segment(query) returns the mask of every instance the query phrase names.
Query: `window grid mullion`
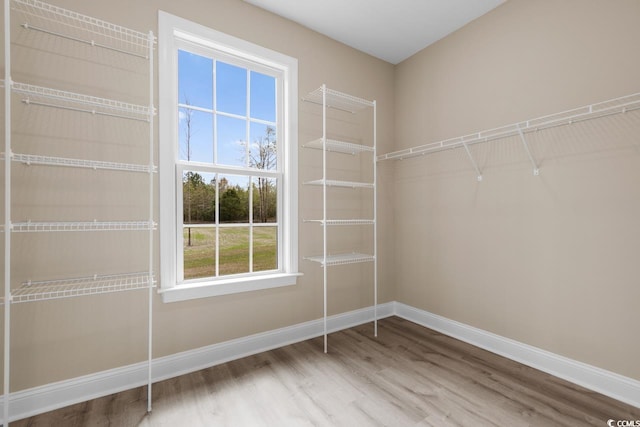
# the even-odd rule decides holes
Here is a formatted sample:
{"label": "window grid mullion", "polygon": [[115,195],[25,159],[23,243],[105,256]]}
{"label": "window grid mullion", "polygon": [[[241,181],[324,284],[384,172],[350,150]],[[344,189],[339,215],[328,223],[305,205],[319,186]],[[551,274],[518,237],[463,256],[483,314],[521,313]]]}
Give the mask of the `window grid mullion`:
{"label": "window grid mullion", "polygon": [[[234,118],[245,121],[246,142],[245,147],[245,170],[214,170],[215,182],[214,212],[215,220],[212,226],[215,230],[215,269],[214,278],[220,278],[221,271],[220,260],[220,247],[222,243],[220,215],[221,202],[220,193],[220,180],[223,173],[244,174],[249,178],[248,200],[249,258],[249,264],[248,273],[254,273],[254,227],[259,226],[266,226],[270,224],[256,224],[254,212],[254,180],[259,178],[266,179],[276,179],[277,203],[276,216],[281,219],[281,184],[283,180],[282,174],[277,167],[275,171],[269,170],[250,170],[252,162],[251,153],[252,124],[256,123],[279,128],[280,111],[276,111],[276,117],[275,122],[251,117],[251,68],[246,68],[246,115],[240,115],[218,111],[216,95],[218,91],[217,79],[219,60],[214,59],[212,74],[212,86],[213,106],[211,110],[199,107],[179,104],[180,107],[212,114],[213,118],[212,123],[213,165],[194,164],[189,165],[190,161],[183,163],[182,167],[205,170],[217,169],[219,165],[219,137],[218,133],[219,121],[219,116]],[[282,230],[278,222],[271,224],[276,227],[277,252],[276,257],[276,269],[280,269],[282,264],[281,249]],[[276,164],[279,164],[280,144],[278,143]]]}
{"label": "window grid mullion", "polygon": [[246,133],[245,156],[245,167],[250,168],[250,142],[251,138],[250,131],[250,78],[250,71],[248,68],[246,71],[247,75],[246,82],[246,100],[245,105],[246,109],[245,113],[246,113],[245,119]]}
{"label": "window grid mullion", "polygon": [[212,68],[213,72],[212,79],[213,110],[213,163],[217,165],[218,155],[218,148],[217,133],[218,125],[217,120],[218,116],[217,111],[217,65],[218,61],[214,59]]}
{"label": "window grid mullion", "polygon": [[219,217],[220,219],[219,210],[219,175],[220,174],[216,173],[215,178],[216,185],[215,192],[215,207],[214,211],[215,219],[215,277],[219,277],[219,238],[220,228]]}
{"label": "window grid mullion", "polygon": [[263,124],[269,126],[277,127],[277,122],[261,119],[251,117],[247,115],[243,115],[226,112],[222,111],[217,111],[214,107],[214,109],[199,107],[189,104],[178,103],[178,107],[181,108],[211,114],[216,114],[221,116],[243,120],[248,120],[253,123]]}
{"label": "window grid mullion", "polygon": [[[212,102],[214,112],[213,115],[213,128],[213,163],[217,165],[218,159],[218,126],[217,103],[217,71],[218,61],[213,58],[212,77],[212,92],[213,97]],[[215,244],[214,249],[215,277],[219,277],[219,242],[220,238],[219,217],[219,173],[215,172],[215,179],[214,215],[215,225]]]}
{"label": "window grid mullion", "polygon": [[[250,166],[250,151],[251,131],[250,127],[251,121],[250,122],[251,100],[251,73],[249,69],[247,69],[246,90],[246,130],[245,165],[248,169]],[[249,253],[249,273],[253,272],[253,223],[252,200],[252,177],[250,174],[249,179]]]}
{"label": "window grid mullion", "polygon": [[249,272],[253,272],[253,247],[254,243],[253,234],[254,219],[253,214],[253,176],[250,176],[249,179]]}

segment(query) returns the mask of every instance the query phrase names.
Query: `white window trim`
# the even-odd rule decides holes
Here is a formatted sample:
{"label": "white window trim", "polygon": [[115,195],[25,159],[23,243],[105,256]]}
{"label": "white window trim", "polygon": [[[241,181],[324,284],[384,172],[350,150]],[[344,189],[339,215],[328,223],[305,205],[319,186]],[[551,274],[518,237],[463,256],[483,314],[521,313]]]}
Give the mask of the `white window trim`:
{"label": "white window trim", "polygon": [[[162,295],[163,303],[294,285],[301,274],[298,270],[298,180],[297,167],[298,103],[297,60],[288,56],[203,26],[159,10],[158,48],[159,52],[159,127],[160,249],[160,283],[158,292]],[[206,45],[214,49],[273,67],[282,71],[284,85],[283,114],[283,131],[280,135],[283,139],[283,170],[285,178],[283,185],[282,233],[283,255],[281,271],[243,277],[234,277],[184,284],[177,284],[177,220],[176,207],[177,199],[175,154],[178,142],[178,129],[175,113],[177,109],[177,49],[178,39]]]}

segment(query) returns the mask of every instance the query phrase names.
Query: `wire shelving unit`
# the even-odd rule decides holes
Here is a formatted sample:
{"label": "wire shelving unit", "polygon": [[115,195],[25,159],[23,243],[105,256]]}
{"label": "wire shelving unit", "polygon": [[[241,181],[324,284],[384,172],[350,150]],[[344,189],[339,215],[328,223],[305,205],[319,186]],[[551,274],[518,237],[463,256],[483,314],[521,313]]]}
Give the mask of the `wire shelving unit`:
{"label": "wire shelving unit", "polygon": [[531,153],[526,137],[527,134],[561,126],[565,126],[585,121],[629,112],[640,108],[640,92],[600,102],[511,124],[466,135],[421,145],[388,153],[377,157],[377,161],[394,160],[402,160],[414,157],[426,155],[446,150],[461,148],[465,149],[478,175],[478,180],[482,181],[482,175],[475,160],[469,150],[469,146],[515,136],[519,137],[523,145],[525,153],[532,165],[534,175],[539,175],[540,171],[536,160]]}
{"label": "wire shelving unit", "polygon": [[146,289],[150,286],[155,286],[155,278],[147,272],[141,272],[137,273],[112,275],[96,275],[88,277],[58,280],[25,282],[12,291],[12,304],[18,303],[40,301],[88,295],[92,295],[125,291],[142,289]]}
{"label": "wire shelving unit", "polygon": [[[354,143],[346,142],[341,141],[333,139],[327,139],[325,145],[327,152],[334,152],[355,155],[364,152],[373,152],[373,147]],[[320,150],[323,150],[323,138],[319,138],[315,140],[310,142],[303,145],[304,148],[312,148]]]}
{"label": "wire shelving unit", "polygon": [[356,188],[368,188],[372,189],[375,185],[374,183],[347,181],[335,180],[322,179],[318,180],[307,181],[303,183],[306,185],[321,186],[331,187]]}
{"label": "wire shelving unit", "polygon": [[37,155],[13,153],[12,160],[27,165],[62,166],[66,167],[83,168],[97,170],[124,171],[129,172],[137,172],[142,173],[157,172],[157,167],[144,164],[134,164],[113,162],[57,157]]}
{"label": "wire shelving unit", "polygon": [[367,254],[355,253],[338,254],[323,256],[312,256],[304,258],[317,263],[320,263],[322,267],[352,264],[362,263],[375,261],[375,256]]}
{"label": "wire shelving unit", "polygon": [[374,108],[375,104],[375,101],[371,101],[338,91],[326,87],[326,85],[324,85],[309,93],[303,100],[321,105],[325,108],[332,108],[349,112],[354,113],[370,108]]}
{"label": "wire shelving unit", "polygon": [[[154,220],[154,175],[157,171],[154,161],[154,119],[156,112],[154,105],[154,54],[156,39],[153,32],[143,33],[37,0],[3,0],[4,14],[4,48],[5,70],[0,86],[4,88],[5,130],[4,135],[4,222],[1,228],[4,241],[4,346],[3,421],[5,425],[13,418],[10,410],[11,396],[11,306],[15,304],[128,291],[147,291],[148,301],[147,350],[148,380],[147,385],[147,410],[151,412],[153,292],[156,282],[153,270],[153,241],[157,224]],[[142,174],[148,174],[148,219],[132,221],[36,221],[12,222],[12,162],[39,166],[80,168]],[[23,31],[33,32],[43,35],[32,39],[37,43],[47,38],[62,39],[66,43],[106,52],[116,58],[120,55],[132,56],[144,61],[148,69],[148,105],[141,105],[74,92],[13,81],[11,74],[12,45],[11,36],[11,22],[16,20]],[[114,162],[91,159],[57,157],[44,154],[13,153],[12,148],[12,94],[20,95],[24,105],[68,110],[74,112],[148,123],[148,164]],[[148,269],[144,271],[49,280],[27,281],[12,286],[11,257],[11,236],[15,233],[73,232],[99,232],[121,231],[132,232],[146,232],[148,237]],[[107,68],[111,57],[105,55]],[[80,56],[87,50],[78,50]]]}
{"label": "wire shelving unit", "polygon": [[29,221],[25,222],[13,222],[11,226],[12,232],[74,232],[97,231],[141,231],[156,230],[156,222],[142,221],[98,221],[76,222],[34,222]]}
{"label": "wire shelving unit", "polygon": [[375,225],[375,221],[372,219],[325,219],[327,220],[320,219],[316,220],[310,219],[312,220],[304,220],[304,222],[310,222],[317,223],[321,225],[333,226],[350,225]]}
{"label": "wire shelving unit", "polygon": [[40,86],[16,82],[11,82],[12,92],[24,95],[22,102],[27,105],[32,105],[64,109],[68,110],[93,114],[148,122],[152,121],[152,113],[154,109],[147,106],[137,105],[120,101],[49,88]]}
{"label": "wire shelving unit", "polygon": [[107,22],[53,5],[36,0],[11,0],[11,8],[20,13],[22,20],[20,25],[26,29],[41,32],[82,43],[95,47],[114,51],[143,58],[149,59],[153,48],[154,40],[149,38],[147,34]]}
{"label": "wire shelving unit", "polygon": [[[323,232],[323,251],[322,255],[304,257],[306,260],[320,264],[323,269],[323,307],[324,353],[328,352],[327,324],[328,267],[373,262],[374,335],[377,336],[377,256],[376,211],[377,200],[376,185],[376,102],[357,97],[327,88],[325,84],[321,87],[308,94],[303,100],[322,106],[322,137],[306,143],[303,147],[322,151],[322,178],[304,182],[305,185],[318,186],[322,187],[323,214],[321,219],[309,219],[304,222],[316,223],[322,226]],[[370,109],[373,120],[373,129],[371,145],[359,144],[329,138],[327,130],[327,112],[329,108],[345,111],[353,114]],[[328,214],[329,208],[328,189],[332,187],[351,189],[369,189],[373,191],[372,200],[373,218],[357,218],[345,219],[329,218]],[[330,226],[372,226],[373,254],[365,254],[356,252],[336,254],[329,254],[327,231]],[[328,163],[327,152],[356,156],[365,153],[371,153],[373,182],[361,182],[328,179]]]}

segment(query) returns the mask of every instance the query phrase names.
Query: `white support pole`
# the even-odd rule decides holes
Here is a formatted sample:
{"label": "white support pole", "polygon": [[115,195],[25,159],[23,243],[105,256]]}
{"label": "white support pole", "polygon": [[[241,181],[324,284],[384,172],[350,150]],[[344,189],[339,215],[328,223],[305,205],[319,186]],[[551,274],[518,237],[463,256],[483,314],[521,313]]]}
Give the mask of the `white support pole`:
{"label": "white support pole", "polygon": [[327,168],[326,164],[327,160],[327,149],[326,145],[327,140],[326,127],[327,103],[326,96],[326,86],[324,83],[322,86],[323,117],[322,126],[322,133],[323,155],[322,159],[323,165],[323,245],[323,324],[324,346],[324,353],[328,353],[327,322],[327,287],[328,277],[327,254],[327,172]]}
{"label": "white support pole", "polygon": [[148,370],[147,411],[151,413],[152,407],[152,364],[153,324],[153,271],[154,235],[153,225],[154,219],[154,176],[153,172],[154,168],[154,39],[153,31],[149,31],[148,37],[149,49],[149,220],[150,226],[148,240],[149,250],[148,269],[149,278],[148,299]]}
{"label": "white support pole", "polygon": [[3,373],[4,377],[3,392],[3,419],[4,425],[9,425],[10,385],[10,378],[11,374],[10,363],[11,321],[11,152],[11,101],[12,81],[11,77],[10,0],[4,0],[4,57],[5,61],[4,84],[5,141],[4,170],[4,362]]}
{"label": "white support pole", "polygon": [[468,147],[467,143],[463,140],[461,142],[477,174],[477,181],[481,182],[483,178],[480,170],[477,164]]}
{"label": "white support pole", "polygon": [[374,337],[378,336],[377,308],[378,302],[378,267],[377,240],[377,159],[377,112],[377,105],[375,99],[373,103],[373,179],[374,188],[373,189],[373,241],[374,249],[373,253],[374,257]]}
{"label": "white support pole", "polygon": [[526,153],[533,167],[533,174],[534,176],[538,176],[540,172],[537,164],[530,150],[529,145],[519,124],[517,127],[518,133],[521,139]]}

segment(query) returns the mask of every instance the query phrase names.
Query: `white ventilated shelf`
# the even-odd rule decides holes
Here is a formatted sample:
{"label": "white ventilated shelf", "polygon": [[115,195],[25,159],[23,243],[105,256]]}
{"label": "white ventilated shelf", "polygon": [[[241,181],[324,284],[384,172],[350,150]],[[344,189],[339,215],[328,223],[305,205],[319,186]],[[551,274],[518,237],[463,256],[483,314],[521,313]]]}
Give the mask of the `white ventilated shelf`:
{"label": "white ventilated shelf", "polygon": [[377,156],[377,161],[390,160],[399,160],[428,154],[445,150],[459,148],[471,145],[533,132],[560,126],[567,125],[587,120],[628,112],[633,110],[640,109],[640,93],[613,99],[590,105],[525,121],[454,138],[422,145]]}
{"label": "white ventilated shelf", "polygon": [[147,289],[151,286],[155,286],[155,278],[147,272],[135,273],[77,278],[60,280],[25,282],[11,292],[11,299],[12,303],[21,303],[73,297],[79,296],[100,294],[143,289]]}
{"label": "white ventilated shelf", "polygon": [[102,98],[44,87],[16,82],[11,83],[12,91],[25,96],[22,101],[28,105],[36,105],[48,107],[58,108],[106,116],[149,122],[155,111],[147,106],[132,104],[110,99]]}
{"label": "white ventilated shelf", "polygon": [[26,29],[42,32],[96,47],[107,49],[148,59],[150,47],[156,42],[153,36],[117,25],[59,7],[36,0],[11,0],[11,8],[21,14],[23,19],[21,26]]}
{"label": "white ventilated shelf", "polygon": [[155,222],[145,221],[121,221],[101,222],[97,221],[81,222],[34,222],[29,221],[25,222],[15,222],[10,225],[13,232],[71,232],[94,231],[143,231],[154,230],[157,225]]}
{"label": "white ventilated shelf", "polygon": [[[133,290],[146,289],[148,310],[147,337],[147,411],[151,412],[152,396],[153,302],[154,277],[152,249],[157,224],[153,221],[154,211],[154,150],[154,51],[156,40],[152,31],[143,33],[37,0],[5,0],[3,17],[5,30],[3,54],[6,66],[3,85],[7,110],[4,119],[4,195],[5,217],[4,232],[30,233],[55,232],[142,231],[148,236],[148,249],[142,248],[142,252],[148,252],[149,267],[146,272],[38,281],[30,281],[19,285],[12,280],[12,246],[10,237],[4,238],[5,268],[5,291],[2,300],[6,304],[38,301]],[[84,221],[78,222],[40,221],[12,222],[12,165],[15,161],[30,165],[44,165],[146,173],[148,180],[148,204],[149,216],[143,221]],[[55,120],[61,117],[51,116],[54,108],[83,114],[93,123],[99,125],[98,116],[142,122],[148,129],[148,160],[141,164],[122,163],[13,153],[12,139],[18,136],[12,129],[12,116],[17,116],[33,120]],[[147,66],[148,102],[146,106],[25,83],[13,82],[10,77],[12,71],[10,59],[14,56],[12,38],[17,32],[22,40],[28,40],[34,54],[46,51],[58,56],[54,61],[65,61],[67,52],[74,51],[73,59],[95,62],[103,74],[122,69],[137,72]],[[10,410],[11,394],[11,345],[12,317],[8,305],[4,311],[4,380],[2,406],[2,418],[7,422],[14,410]],[[31,70],[33,78],[47,77],[47,66]],[[68,119],[79,125],[80,114]],[[94,246],[88,245],[85,250],[92,251]],[[110,126],[122,125],[113,121]],[[116,83],[111,89],[118,89]]]}
{"label": "white ventilated shelf", "polygon": [[105,170],[148,173],[150,172],[157,172],[157,167],[154,166],[134,164],[111,162],[76,159],[35,155],[12,153],[12,160],[18,162],[28,165],[39,165],[56,166]]}
{"label": "white ventilated shelf", "polygon": [[312,219],[308,220],[304,220],[304,222],[313,223],[317,223],[321,225],[336,226],[363,225],[374,225],[376,221],[369,219],[331,219],[327,220],[317,219]]}
{"label": "white ventilated shelf", "polygon": [[319,180],[315,180],[304,182],[305,185],[321,186],[325,185],[328,187],[357,188],[374,188],[374,183],[358,182],[349,181],[331,180],[325,180],[321,179]]}
{"label": "white ventilated shelf", "polygon": [[375,106],[374,102],[334,90],[327,88],[320,87],[307,95],[303,100],[306,101],[322,105],[323,103],[323,91],[326,95],[326,106],[329,107],[353,113]]}
{"label": "white ventilated shelf", "polygon": [[[363,152],[372,152],[374,151],[373,147],[364,145],[346,142],[341,141],[332,139],[326,139],[326,149],[328,152],[332,152],[356,155]],[[323,138],[319,138],[303,145],[304,148],[309,148],[323,150]]]}
{"label": "white ventilated shelf", "polygon": [[326,260],[326,264],[323,256],[315,256],[305,257],[304,259],[314,262],[319,263],[323,266],[332,266],[352,264],[369,262],[373,262],[375,260],[375,256],[366,254],[356,253],[348,253],[346,254],[327,255]]}

